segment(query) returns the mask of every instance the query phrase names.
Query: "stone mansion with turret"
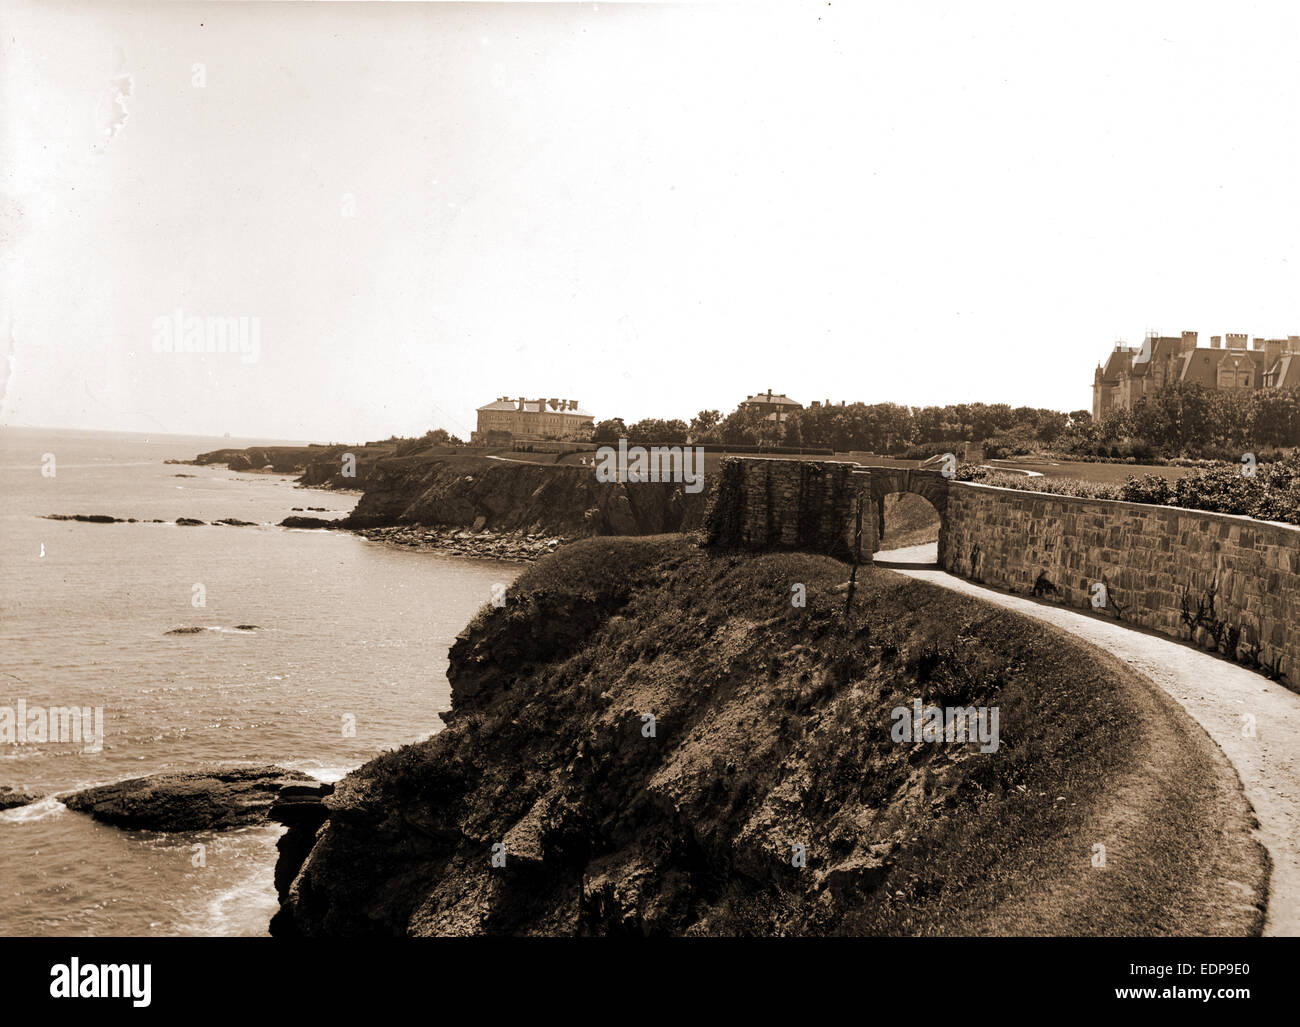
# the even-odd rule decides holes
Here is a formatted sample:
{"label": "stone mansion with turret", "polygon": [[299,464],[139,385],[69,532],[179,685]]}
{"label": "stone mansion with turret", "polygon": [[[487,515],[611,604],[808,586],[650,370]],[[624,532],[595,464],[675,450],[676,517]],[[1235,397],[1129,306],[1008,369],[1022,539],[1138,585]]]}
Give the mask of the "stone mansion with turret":
{"label": "stone mansion with turret", "polygon": [[1193,383],[1220,390],[1300,387],[1300,335],[1273,339],[1255,338],[1251,345],[1246,334],[1229,334],[1225,337],[1212,336],[1209,348],[1198,346],[1198,333],[1184,331],[1177,337],[1148,334],[1141,347],[1118,343],[1104,364],[1099,364],[1094,374],[1092,414],[1095,421],[1114,410],[1130,409],[1144,396],[1175,382]]}

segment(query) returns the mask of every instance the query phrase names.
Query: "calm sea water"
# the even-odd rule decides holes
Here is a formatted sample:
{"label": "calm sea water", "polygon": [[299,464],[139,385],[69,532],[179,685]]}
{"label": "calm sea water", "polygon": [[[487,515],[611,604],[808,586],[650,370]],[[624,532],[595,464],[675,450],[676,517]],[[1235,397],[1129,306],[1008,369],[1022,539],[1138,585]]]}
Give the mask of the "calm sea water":
{"label": "calm sea water", "polygon": [[[330,781],[386,749],[426,737],[442,727],[437,714],[451,705],[446,673],[448,646],[499,582],[510,583],[519,566],[387,549],[345,533],[287,530],[272,526],[298,506],[350,511],[355,495],[294,488],[291,478],[167,464],[163,460],[255,441],[0,428],[0,705],[103,707],[103,751],[53,742],[0,743],[0,783],[51,796],[95,784],[211,763],[276,763]],[[105,827],[51,799],[0,814],[0,935],[263,935],[275,905],[272,871],[279,826],[217,833],[156,834]],[[213,521],[227,516],[260,523],[259,527],[93,524],[45,520],[48,513]],[[41,475],[47,453],[54,456],[54,477]],[[168,635],[176,627],[202,627],[200,633]]]}

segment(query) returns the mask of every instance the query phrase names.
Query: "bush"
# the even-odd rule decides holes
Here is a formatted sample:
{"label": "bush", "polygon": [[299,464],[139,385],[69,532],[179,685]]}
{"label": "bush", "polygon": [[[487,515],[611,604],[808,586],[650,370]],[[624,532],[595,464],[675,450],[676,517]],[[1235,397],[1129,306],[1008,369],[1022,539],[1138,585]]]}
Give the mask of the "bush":
{"label": "bush", "polygon": [[1145,475],[1140,478],[1130,476],[1126,484],[1121,487],[1120,496],[1124,501],[1162,505],[1173,502],[1174,494],[1173,484],[1166,478],[1159,475]]}
{"label": "bush", "polygon": [[922,443],[910,446],[901,453],[902,459],[913,459],[924,460],[934,456],[943,455],[949,453],[958,454],[964,451],[965,441],[942,441]]}
{"label": "bush", "polygon": [[1033,436],[1021,431],[998,432],[983,443],[983,452],[986,459],[1005,459],[1010,457],[1031,455],[1040,451],[1043,447]]}

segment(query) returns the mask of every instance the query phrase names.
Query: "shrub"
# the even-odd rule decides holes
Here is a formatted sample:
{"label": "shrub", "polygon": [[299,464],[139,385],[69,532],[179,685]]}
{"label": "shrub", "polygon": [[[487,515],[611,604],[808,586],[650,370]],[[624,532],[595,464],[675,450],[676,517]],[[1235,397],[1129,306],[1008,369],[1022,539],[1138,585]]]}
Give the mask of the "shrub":
{"label": "shrub", "polygon": [[1013,430],[996,434],[985,441],[983,445],[984,456],[988,459],[1005,459],[1010,457],[1030,455],[1040,451],[1043,447],[1034,437],[1022,431]]}
{"label": "shrub", "polygon": [[1126,501],[1162,505],[1171,503],[1174,496],[1173,484],[1168,479],[1159,475],[1145,475],[1139,478],[1131,476],[1120,490],[1120,498]]}
{"label": "shrub", "polygon": [[901,455],[903,459],[916,459],[923,460],[931,457],[948,453],[957,454],[963,452],[966,443],[960,440],[954,441],[944,441],[928,442],[913,445],[904,450]]}

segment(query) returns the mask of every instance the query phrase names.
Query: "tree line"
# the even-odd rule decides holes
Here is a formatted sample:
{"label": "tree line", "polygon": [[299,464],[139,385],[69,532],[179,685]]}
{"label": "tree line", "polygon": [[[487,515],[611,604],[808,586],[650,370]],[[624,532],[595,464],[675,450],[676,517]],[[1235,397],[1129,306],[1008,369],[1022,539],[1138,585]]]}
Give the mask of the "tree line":
{"label": "tree line", "polygon": [[914,407],[894,403],[819,405],[785,413],[780,421],[768,419],[759,409],[742,406],[725,416],[718,410],[703,410],[690,420],[647,418],[629,424],[617,416],[594,424],[590,441],[615,445],[620,438],[640,444],[755,445],[828,448],[838,452],[925,455],[945,445],[966,442],[985,443],[988,456],[1007,456],[1038,452],[1101,456],[1211,456],[1300,445],[1300,389],[1216,390],[1197,384],[1175,383],[1141,399],[1131,410],[1113,411],[1096,423],[1088,410],[1061,411],[1004,404],[969,403]]}

